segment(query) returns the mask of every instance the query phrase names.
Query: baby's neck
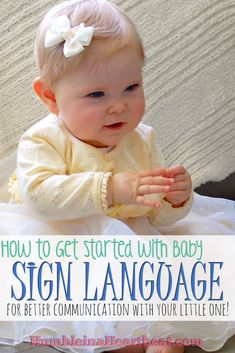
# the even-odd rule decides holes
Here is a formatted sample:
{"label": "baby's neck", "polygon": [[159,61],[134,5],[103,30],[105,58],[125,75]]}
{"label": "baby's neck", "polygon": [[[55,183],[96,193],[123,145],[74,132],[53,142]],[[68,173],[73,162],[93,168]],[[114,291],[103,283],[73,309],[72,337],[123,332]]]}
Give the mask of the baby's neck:
{"label": "baby's neck", "polygon": [[112,150],[116,147],[114,146],[109,146],[105,147],[95,147],[102,151],[107,152],[113,151]]}

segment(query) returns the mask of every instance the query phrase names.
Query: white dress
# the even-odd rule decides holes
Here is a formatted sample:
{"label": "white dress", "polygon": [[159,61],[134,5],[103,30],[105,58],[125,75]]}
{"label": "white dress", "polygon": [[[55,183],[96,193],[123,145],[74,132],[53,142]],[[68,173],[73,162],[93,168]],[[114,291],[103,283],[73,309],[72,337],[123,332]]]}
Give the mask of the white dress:
{"label": "white dress", "polygon": [[41,219],[27,209],[22,205],[7,203],[0,203],[0,215],[2,220],[7,220],[0,223],[0,235],[71,235],[76,234],[89,235],[102,234],[107,235],[111,234],[124,235],[136,234],[151,235],[169,234],[182,235],[235,235],[235,201],[225,199],[213,198],[204,196],[194,193],[192,208],[186,217],[170,226],[159,227],[155,227],[150,224],[147,218],[141,217],[127,219],[125,223],[113,218],[105,216],[95,215],[83,218],[83,220],[58,221],[46,221]]}
{"label": "white dress", "polygon": [[[85,337],[92,338],[102,338],[113,335],[119,338],[137,337],[145,335],[149,338],[199,338],[203,341],[201,347],[207,351],[215,351],[222,347],[229,337],[235,334],[235,322],[151,322],[98,322],[94,321],[84,322],[66,322],[60,321],[42,322],[0,322],[0,343],[7,344],[15,344],[25,341],[30,342],[30,336],[39,336],[50,339],[61,338],[63,334],[69,338],[73,336],[81,339]],[[225,234],[235,235],[235,201],[211,198],[194,194],[194,202],[190,212],[184,219],[177,222],[172,226],[157,229],[150,225],[147,220],[143,217],[131,222],[127,222],[128,226],[120,221],[106,217],[93,217],[94,222],[84,220],[83,224],[79,223],[79,233],[76,221],[70,228],[70,234],[117,234],[121,235],[142,234],[189,234],[193,235],[200,234]],[[51,223],[35,219],[35,215],[25,211],[22,205],[6,204],[0,204],[0,211],[1,219],[8,219],[7,226],[2,221],[0,226],[1,234],[13,234],[12,232],[19,234],[65,234],[66,224]],[[119,348],[115,346],[97,347],[91,346],[85,346],[56,347],[64,352],[99,352]]]}

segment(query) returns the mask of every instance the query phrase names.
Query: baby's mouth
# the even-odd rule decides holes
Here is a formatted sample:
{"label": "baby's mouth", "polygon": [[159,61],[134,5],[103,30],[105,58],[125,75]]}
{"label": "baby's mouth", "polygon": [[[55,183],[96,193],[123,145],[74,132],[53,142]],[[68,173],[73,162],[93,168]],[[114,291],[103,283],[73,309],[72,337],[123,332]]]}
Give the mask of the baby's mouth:
{"label": "baby's mouth", "polygon": [[104,125],[104,127],[109,129],[116,130],[121,129],[123,127],[124,123],[123,122],[119,122],[117,123],[112,124],[108,125]]}

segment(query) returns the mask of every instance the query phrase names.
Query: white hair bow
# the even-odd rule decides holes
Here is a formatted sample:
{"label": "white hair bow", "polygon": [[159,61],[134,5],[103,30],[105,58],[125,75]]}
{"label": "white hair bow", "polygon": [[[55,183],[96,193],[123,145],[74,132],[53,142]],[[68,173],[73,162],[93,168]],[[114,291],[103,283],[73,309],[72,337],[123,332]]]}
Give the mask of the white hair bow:
{"label": "white hair bow", "polygon": [[89,45],[95,31],[94,27],[85,27],[83,22],[78,27],[71,28],[70,21],[66,15],[62,15],[54,19],[52,22],[50,29],[47,30],[45,38],[45,46],[46,48],[54,46],[60,43],[65,41],[63,52],[64,52],[65,57],[70,57],[76,55],[80,53],[84,50],[84,46],[88,46]]}

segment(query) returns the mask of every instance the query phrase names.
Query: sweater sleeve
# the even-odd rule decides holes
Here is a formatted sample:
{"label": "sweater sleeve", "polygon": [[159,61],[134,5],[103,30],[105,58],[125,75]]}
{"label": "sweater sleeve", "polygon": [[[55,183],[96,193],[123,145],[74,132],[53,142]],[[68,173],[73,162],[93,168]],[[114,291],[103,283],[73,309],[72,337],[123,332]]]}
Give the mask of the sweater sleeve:
{"label": "sweater sleeve", "polygon": [[[165,194],[160,194],[161,202],[160,200],[161,206],[157,209],[152,209],[148,214],[149,219],[151,224],[155,226],[163,226],[170,225],[181,219],[185,217],[189,211],[191,207],[193,196],[193,194],[191,194],[190,198],[186,201],[182,207],[175,208],[168,202],[164,200]],[[151,168],[157,168],[165,166],[165,162],[162,154],[160,149],[156,143],[156,136],[153,130],[150,143],[151,155]]]}
{"label": "sweater sleeve", "polygon": [[68,142],[63,134],[59,129],[54,129],[57,131],[49,132],[42,131],[35,133],[26,133],[21,139],[18,150],[17,163],[17,176],[19,184],[20,193],[24,203],[28,205],[32,210],[48,220],[65,220],[81,218],[93,214],[104,214],[107,210],[107,185],[109,177],[112,173],[96,172],[83,172],[75,174],[69,174],[66,162],[66,144]]}

